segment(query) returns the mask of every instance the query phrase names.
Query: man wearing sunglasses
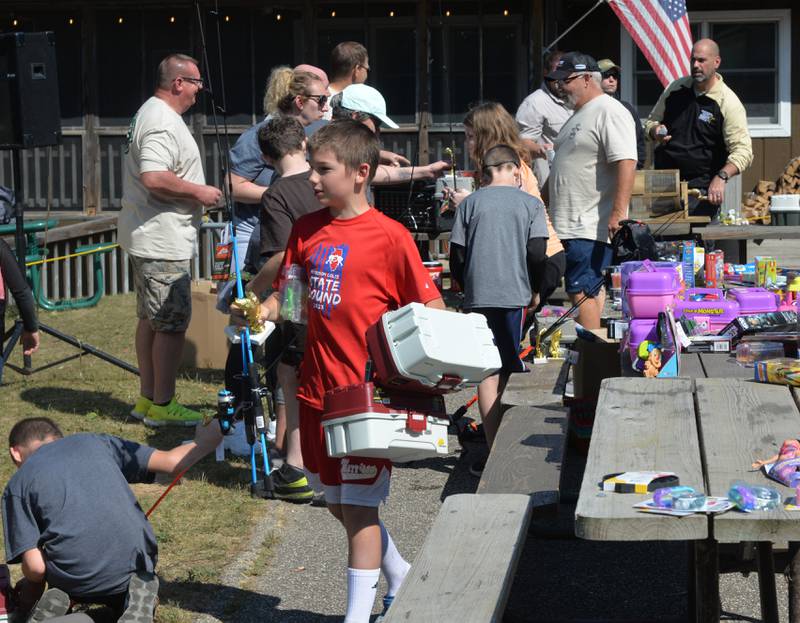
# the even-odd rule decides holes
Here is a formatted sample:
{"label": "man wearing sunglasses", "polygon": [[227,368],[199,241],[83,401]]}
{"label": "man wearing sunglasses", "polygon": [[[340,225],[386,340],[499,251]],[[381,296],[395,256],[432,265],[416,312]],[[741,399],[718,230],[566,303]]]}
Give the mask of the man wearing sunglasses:
{"label": "man wearing sunglasses", "polygon": [[[330,83],[327,88],[330,97],[342,92],[347,87],[353,84],[362,84],[366,82],[370,69],[368,51],[362,44],[354,41],[345,41],[336,45],[331,53],[330,62]],[[323,117],[328,120],[332,120],[332,108],[328,108]]]}
{"label": "man wearing sunglasses", "polygon": [[629,112],[615,99],[605,94],[601,87],[601,72],[592,56],[572,51],[564,55],[548,78],[558,81],[566,105],[575,111],[555,139],[555,156],[548,181],[549,205],[552,223],[565,248],[566,261],[565,288],[573,304],[585,295],[590,298],[579,307],[578,320],[582,326],[591,329],[599,328],[604,296],[598,286],[602,281],[602,269],[612,263],[610,239],[619,228],[619,222],[626,218],[634,179],[637,154],[634,123]]}
{"label": "man wearing sunglasses", "polygon": [[[520,136],[534,159],[533,170],[541,189],[545,186],[550,170],[550,160],[548,160],[548,152],[552,153],[553,142],[564,124],[572,114],[572,110],[565,105],[562,94],[558,90],[556,81],[545,78],[539,88],[525,98],[517,110],[515,117],[520,127]],[[563,55],[562,51],[554,50],[544,58],[544,70],[546,76],[555,70],[558,63]]]}
{"label": "man wearing sunglasses", "polygon": [[216,206],[221,196],[220,190],[206,184],[198,145],[181,116],[193,106],[203,85],[196,59],[182,54],[170,54],[158,66],[156,92],[137,111],[128,130],[124,168],[122,207],[118,220],[119,244],[131,257],[137,301],[138,323],[135,340],[140,376],[140,395],[130,414],[152,426],[175,425],[192,425],[202,419],[201,414],[181,406],[175,398],[175,379],[191,314],[190,263],[196,252],[198,230],[204,206]]}
{"label": "man wearing sunglasses", "polygon": [[644,131],[641,120],[635,108],[628,102],[620,98],[619,84],[620,82],[620,67],[614,63],[611,59],[601,59],[597,62],[602,76],[601,87],[606,94],[617,99],[631,114],[635,124],[637,149],[637,169],[642,169],[646,156]]}

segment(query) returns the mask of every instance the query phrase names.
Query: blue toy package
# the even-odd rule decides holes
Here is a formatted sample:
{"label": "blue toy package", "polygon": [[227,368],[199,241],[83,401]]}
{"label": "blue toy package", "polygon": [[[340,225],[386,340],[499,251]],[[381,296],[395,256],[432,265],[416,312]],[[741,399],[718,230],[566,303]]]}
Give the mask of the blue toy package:
{"label": "blue toy package", "polygon": [[688,288],[693,288],[695,285],[695,264],[694,260],[695,250],[695,241],[682,241],[682,268],[684,284]]}

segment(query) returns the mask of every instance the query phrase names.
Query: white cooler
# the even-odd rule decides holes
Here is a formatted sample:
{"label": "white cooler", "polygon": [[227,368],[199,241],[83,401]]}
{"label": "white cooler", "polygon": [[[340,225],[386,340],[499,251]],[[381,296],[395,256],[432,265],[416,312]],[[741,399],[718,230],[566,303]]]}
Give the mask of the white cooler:
{"label": "white cooler", "polygon": [[367,344],[380,394],[375,396],[375,386],[370,382],[335,389],[325,393],[322,422],[329,456],[339,457],[350,455],[389,459],[398,463],[448,454],[447,421],[442,394],[474,386],[501,367],[501,359],[484,316],[428,308],[417,302],[387,313],[367,331]]}
{"label": "white cooler", "polygon": [[412,303],[402,308],[386,313],[367,331],[367,342],[378,382],[382,387],[406,391],[441,394],[475,386],[502,366],[500,355],[484,316],[474,313],[466,314],[429,308],[419,303]]}

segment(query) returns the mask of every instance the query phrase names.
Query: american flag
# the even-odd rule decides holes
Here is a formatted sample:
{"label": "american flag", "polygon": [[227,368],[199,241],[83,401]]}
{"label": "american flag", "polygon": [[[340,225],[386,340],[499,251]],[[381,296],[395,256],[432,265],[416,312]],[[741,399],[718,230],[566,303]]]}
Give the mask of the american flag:
{"label": "american flag", "polygon": [[650,64],[662,84],[666,86],[674,80],[690,74],[690,60],[692,40],[685,0],[609,0],[610,7],[617,15]]}

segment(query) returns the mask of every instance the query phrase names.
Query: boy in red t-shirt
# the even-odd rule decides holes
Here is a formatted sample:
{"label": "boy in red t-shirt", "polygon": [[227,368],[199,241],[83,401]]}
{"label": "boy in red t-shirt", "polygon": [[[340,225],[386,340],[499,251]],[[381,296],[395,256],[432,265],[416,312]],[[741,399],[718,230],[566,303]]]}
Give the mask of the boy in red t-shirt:
{"label": "boy in red t-shirt", "polygon": [[[309,147],[313,172],[310,179],[318,199],[326,209],[302,217],[294,224],[282,266],[301,265],[308,281],[308,333],[299,386],[301,442],[304,463],[309,472],[320,476],[329,510],[344,525],[348,540],[348,590],[347,623],[367,623],[373,606],[379,574],[383,571],[389,587],[383,606],[388,607],[410,566],[400,555],[379,517],[378,508],[388,495],[392,464],[386,460],[358,457],[328,458],[321,422],[324,393],[332,388],[363,382],[368,357],[365,332],[387,311],[414,302],[444,309],[443,300],[426,272],[410,234],[398,223],[370,207],[365,194],[379,162],[379,141],[363,123],[342,119],[323,128],[310,138]],[[275,321],[279,316],[281,302],[276,292],[261,305],[262,318]]]}

